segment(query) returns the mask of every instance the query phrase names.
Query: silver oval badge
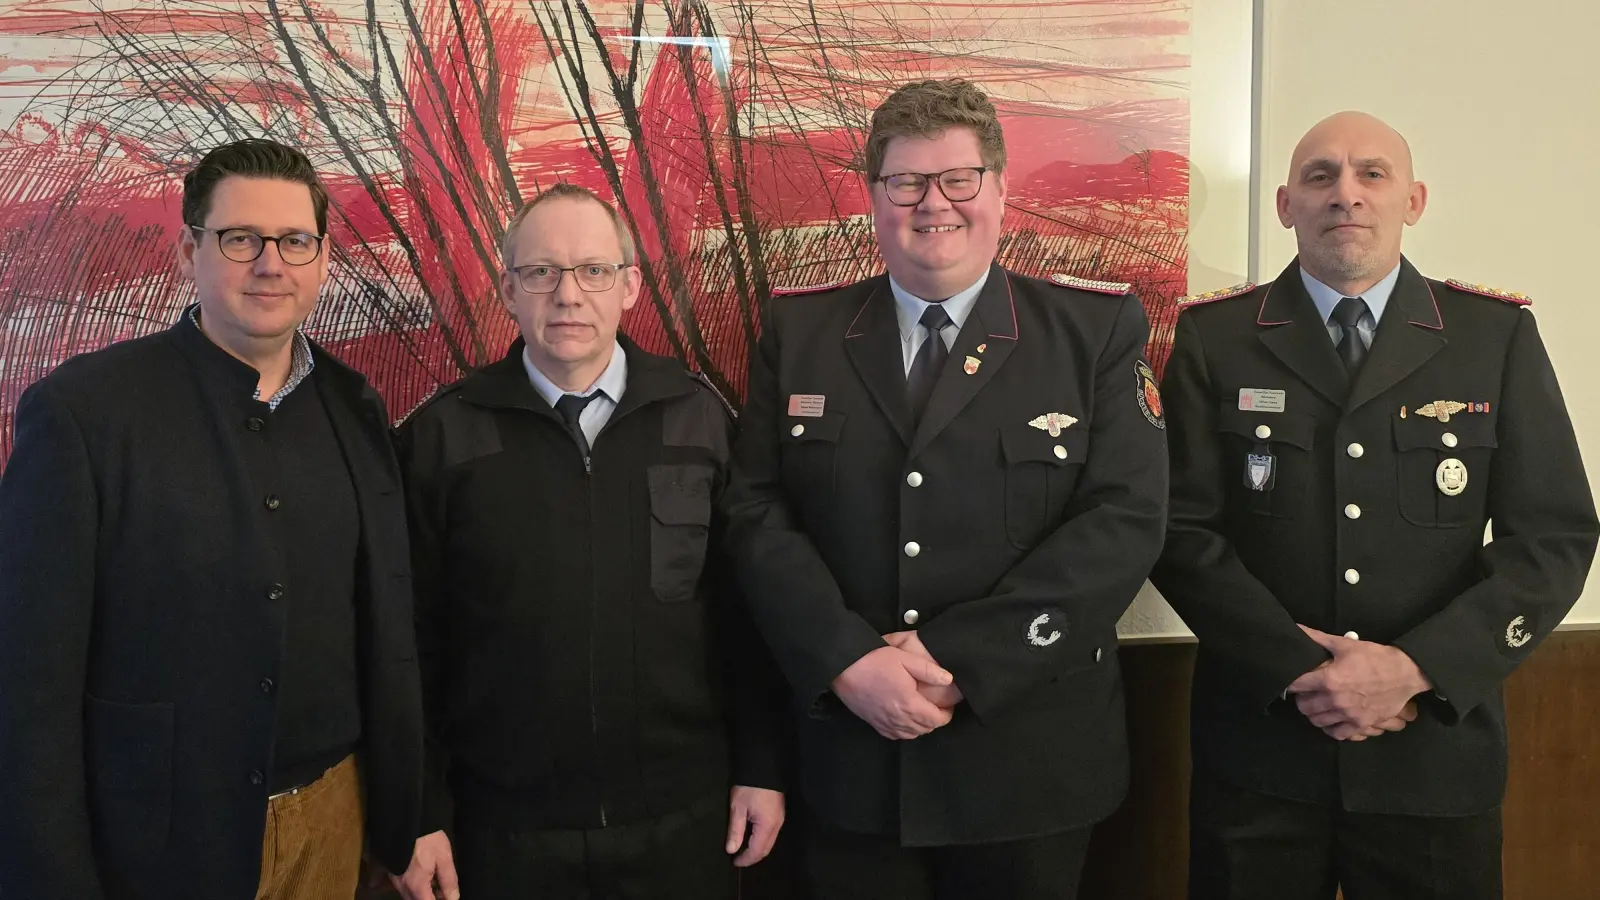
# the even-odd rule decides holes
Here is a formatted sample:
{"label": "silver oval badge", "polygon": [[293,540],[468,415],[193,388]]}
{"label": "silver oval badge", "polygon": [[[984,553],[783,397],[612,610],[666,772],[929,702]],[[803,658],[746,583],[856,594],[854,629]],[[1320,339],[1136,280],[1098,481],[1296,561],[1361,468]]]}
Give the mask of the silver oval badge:
{"label": "silver oval badge", "polygon": [[1448,496],[1457,496],[1463,492],[1468,482],[1468,473],[1464,464],[1458,458],[1445,458],[1436,469],[1436,485],[1441,492]]}

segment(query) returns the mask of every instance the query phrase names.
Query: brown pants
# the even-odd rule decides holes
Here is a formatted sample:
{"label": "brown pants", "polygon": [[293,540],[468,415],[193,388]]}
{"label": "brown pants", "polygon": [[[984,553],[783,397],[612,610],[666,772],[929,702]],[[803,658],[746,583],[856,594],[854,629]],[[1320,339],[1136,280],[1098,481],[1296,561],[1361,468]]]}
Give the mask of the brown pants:
{"label": "brown pants", "polygon": [[353,897],[358,883],[364,839],[364,816],[359,773],[355,755],[351,755],[304,788],[269,799],[262,853],[261,875],[256,900],[342,900]]}

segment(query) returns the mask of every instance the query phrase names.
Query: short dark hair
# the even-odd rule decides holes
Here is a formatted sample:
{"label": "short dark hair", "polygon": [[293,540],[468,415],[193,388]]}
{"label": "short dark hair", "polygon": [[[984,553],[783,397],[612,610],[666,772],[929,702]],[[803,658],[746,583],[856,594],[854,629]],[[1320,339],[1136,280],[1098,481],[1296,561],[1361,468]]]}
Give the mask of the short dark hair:
{"label": "short dark hair", "polygon": [[874,111],[865,151],[865,175],[870,181],[884,174],[880,171],[889,142],[898,137],[934,138],[949,128],[962,127],[970,129],[977,137],[984,166],[997,173],[1003,172],[1006,162],[1006,150],[1003,132],[994,105],[976,84],[959,79],[931,80],[908,83],[897,89]]}
{"label": "short dark hair", "polygon": [[528,215],[537,207],[553,200],[566,199],[590,200],[600,205],[607,214],[615,229],[618,238],[624,265],[634,265],[637,260],[636,246],[631,233],[614,206],[589,189],[576,184],[560,182],[545,189],[519,209],[507,224],[501,243],[502,263],[509,269],[517,230]]}
{"label": "short dark hair", "polygon": [[271,140],[251,138],[223,145],[208,152],[184,178],[181,212],[185,224],[203,227],[216,185],[229,176],[284,180],[305,185],[310,191],[319,236],[326,234],[329,197],[308,158],[300,151]]}

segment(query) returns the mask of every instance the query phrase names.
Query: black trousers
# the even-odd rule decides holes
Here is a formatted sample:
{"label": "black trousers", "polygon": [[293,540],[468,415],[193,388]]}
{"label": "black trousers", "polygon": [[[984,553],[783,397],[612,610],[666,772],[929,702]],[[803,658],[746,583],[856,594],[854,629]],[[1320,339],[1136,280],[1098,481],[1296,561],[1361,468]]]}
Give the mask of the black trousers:
{"label": "black trousers", "polygon": [[806,856],[814,900],[1075,900],[1092,826],[1024,840],[986,844],[903,848],[895,837],[862,835],[837,830],[816,822],[814,815],[807,830]]}
{"label": "black trousers", "polygon": [[1240,790],[1196,771],[1191,791],[1189,900],[1333,900],[1341,888],[1345,900],[1501,900],[1501,810],[1463,817],[1427,817],[1354,813]]}
{"label": "black trousers", "polygon": [[458,816],[453,846],[463,897],[473,900],[731,900],[737,895],[737,879],[731,857],[724,852],[728,809],[728,794],[722,793],[682,810],[649,821],[589,830],[515,830]]}

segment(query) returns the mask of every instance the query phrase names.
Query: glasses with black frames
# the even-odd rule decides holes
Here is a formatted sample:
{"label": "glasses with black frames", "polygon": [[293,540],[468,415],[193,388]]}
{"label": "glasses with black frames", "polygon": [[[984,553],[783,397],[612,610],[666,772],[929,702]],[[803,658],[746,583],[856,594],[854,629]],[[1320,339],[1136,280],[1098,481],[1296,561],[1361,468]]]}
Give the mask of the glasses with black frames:
{"label": "glasses with black frames", "polygon": [[936,184],[943,195],[949,202],[962,202],[971,200],[980,192],[986,167],[958,167],[935,173],[900,173],[878,176],[875,180],[884,184],[886,195],[890,202],[898,206],[911,207],[920,204],[926,196],[930,184]]}
{"label": "glasses with black frames", "polygon": [[194,231],[216,235],[220,251],[225,258],[240,263],[250,263],[259,258],[268,242],[276,244],[279,256],[286,265],[301,266],[309,264],[319,258],[323,237],[306,233],[297,232],[274,237],[261,235],[247,228],[211,229],[196,225],[188,225]]}

